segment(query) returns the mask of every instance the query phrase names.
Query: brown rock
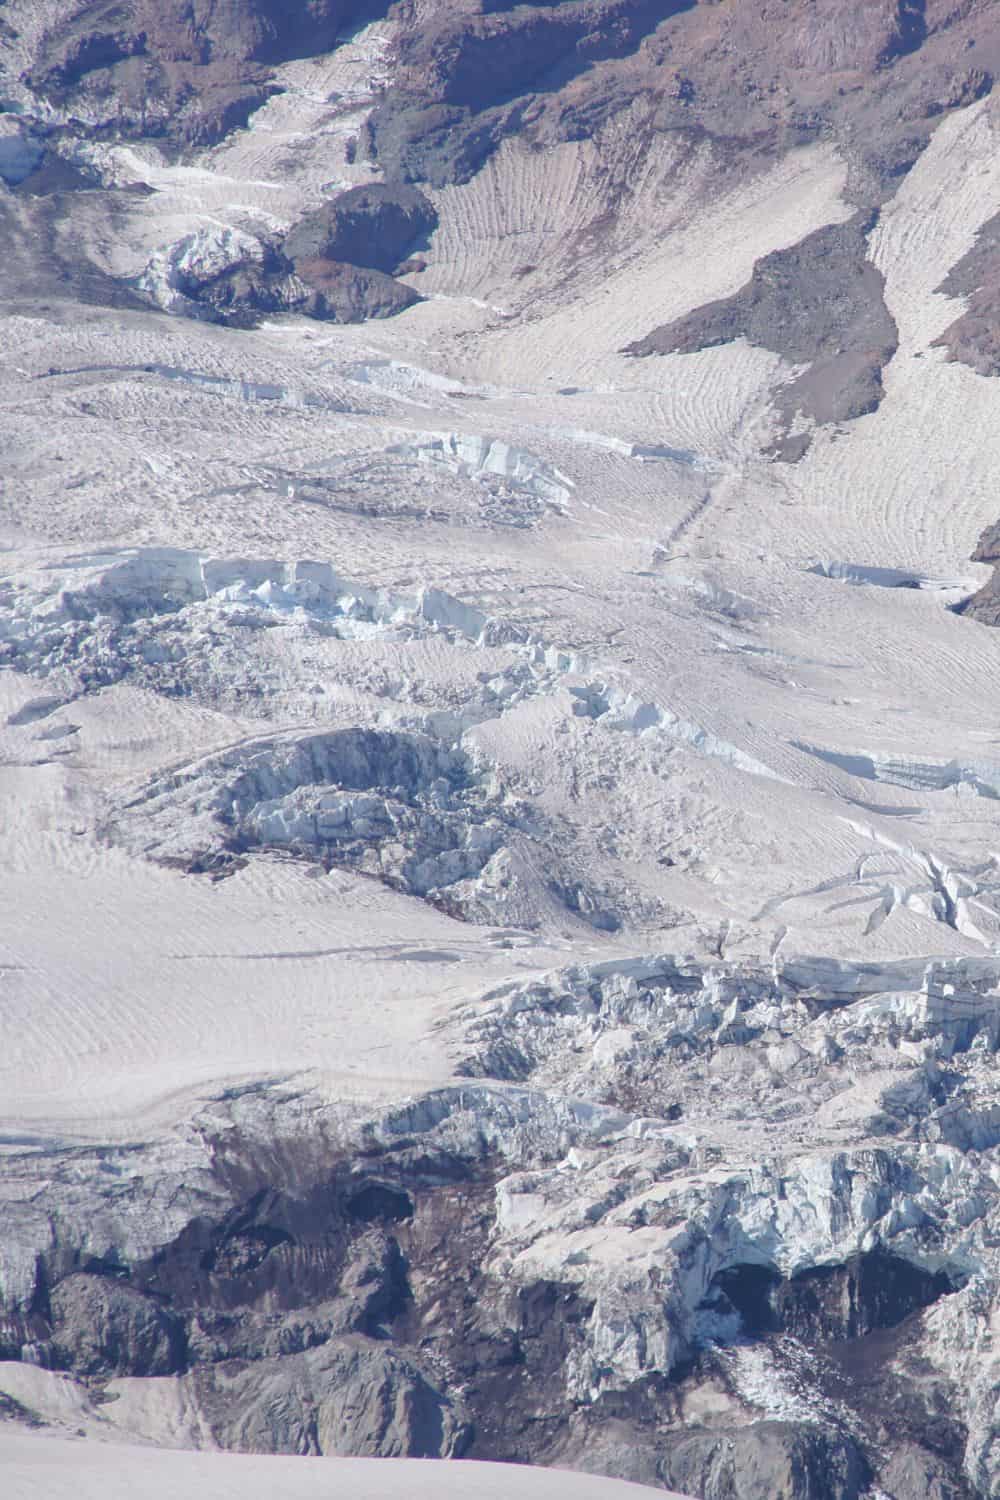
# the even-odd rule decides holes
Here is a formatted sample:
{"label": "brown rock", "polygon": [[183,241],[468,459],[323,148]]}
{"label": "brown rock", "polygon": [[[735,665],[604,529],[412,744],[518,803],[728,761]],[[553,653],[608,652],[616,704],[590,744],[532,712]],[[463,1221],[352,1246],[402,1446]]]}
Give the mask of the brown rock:
{"label": "brown rock", "polygon": [[385,11],[388,0],[311,0],[305,5],[290,5],[284,0],[241,0],[237,3],[193,7],[188,0],[92,0],[47,28],[26,81],[43,97],[106,117],[108,124],[124,134],[163,134],[180,141],[209,142],[244,124],[249,114],[273,92],[268,65],[330,50],[347,26]]}
{"label": "brown rock", "polygon": [[963,1477],[955,1475],[942,1460],[935,1455],[912,1444],[907,1444],[897,1451],[879,1475],[879,1485],[896,1500],[970,1500],[971,1490]]}
{"label": "brown rock", "polygon": [[405,184],[371,184],[350,189],[302,218],[289,232],[283,244],[283,254],[296,263],[322,259],[371,268],[389,274],[405,259],[416,241],[433,230],[437,223],[436,210],[422,192]]}
{"label": "brown rock", "polygon": [[296,273],[313,294],[301,309],[313,317],[334,322],[352,323],[393,316],[422,299],[410,286],[376,270],[318,258],[296,262]]}
{"label": "brown rock", "polygon": [[736,149],[781,151],[796,140],[832,131],[855,159],[855,188],[869,204],[894,183],[928,140],[932,119],[987,92],[1000,61],[1000,37],[991,19],[993,0],[971,0],[960,7],[941,0],[764,0],[751,6],[739,0],[681,0],[653,6],[645,0],[571,0],[558,6],[465,2],[433,9],[407,2],[396,7],[401,26],[392,86],[369,122],[365,144],[390,175],[442,185],[469,177],[507,134],[543,142],[589,135],[602,120],[643,99],[656,130],[696,129]]}
{"label": "brown rock", "polygon": [[[807,372],[779,392],[776,403],[787,429],[799,412],[818,422],[845,421],[875,409],[882,396],[881,371],[897,347],[897,329],[883,299],[883,277],[867,258],[866,219],[860,214],[847,223],[824,227],[794,246],[758,260],[749,282],[735,296],[708,304],[653,332],[624,351],[635,356],[692,352],[740,338],[781,355],[791,364],[807,364]],[[801,457],[806,445],[795,439],[792,446],[776,445],[776,455],[785,459]]]}
{"label": "brown rock", "polygon": [[955,264],[937,291],[953,297],[965,297],[969,300],[966,312],[956,319],[933,344],[947,350],[949,360],[964,362],[981,375],[992,376],[1000,375],[1000,213],[983,224],[970,251]]}

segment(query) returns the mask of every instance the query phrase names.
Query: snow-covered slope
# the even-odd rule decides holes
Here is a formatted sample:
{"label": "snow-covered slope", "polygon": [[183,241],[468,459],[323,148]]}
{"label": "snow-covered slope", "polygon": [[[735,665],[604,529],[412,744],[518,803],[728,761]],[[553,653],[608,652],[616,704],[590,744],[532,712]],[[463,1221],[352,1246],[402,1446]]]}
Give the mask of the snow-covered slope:
{"label": "snow-covered slope", "polygon": [[[393,67],[394,21],[377,20],[331,52],[278,64],[280,91],[219,143],[175,153],[164,139],[126,140],[18,80],[44,21],[21,4],[7,129],[0,419],[0,1420],[0,1464],[19,1495],[171,1488],[372,1494],[447,1492],[617,1496],[628,1478],[718,1500],[910,1500],[1000,1493],[994,1402],[1000,1196],[1000,634],[952,610],[988,576],[969,556],[996,514],[1000,388],[934,343],[964,308],[938,288],[1000,206],[995,111],[987,98],[938,110],[930,142],[865,222],[862,239],[898,337],[872,411],[822,425],[781,405],[805,366],[747,337],[638,359],[624,347],[746,287],[758,263],[858,214],[858,160],[831,136],[734,164],[723,141],[665,129],[638,140],[639,105],[600,116],[580,140],[504,140],[469,180],[425,186],[439,225],[399,279],[424,299],[392,319],[353,325],[273,315],[243,329],[180,316],[174,295],[378,172],[357,145]],[[84,182],[30,194],[35,136]],[[615,1475],[589,1480],[426,1460],[473,1455]],[[329,1465],[163,1452],[149,1446],[337,1456]],[[418,1469],[343,1455],[421,1456]]]}
{"label": "snow-covered slope", "polygon": [[308,1500],[317,1495],[355,1500],[414,1500],[425,1495],[436,1497],[476,1495],[479,1500],[506,1500],[513,1488],[527,1500],[637,1500],[656,1492],[622,1482],[554,1471],[523,1470],[512,1474],[510,1467],[491,1464],[464,1465],[441,1469],[416,1460],[343,1459],[333,1468],[286,1459],[184,1454],[161,1455],[151,1462],[150,1450],[67,1441],[43,1437],[0,1434],[0,1459],[3,1463],[6,1491],[12,1500],[29,1500],[43,1493],[55,1500],[73,1496],[81,1500],[114,1500],[139,1493],[151,1497],[175,1495],[180,1489],[193,1500],[266,1500],[279,1492],[289,1500]]}

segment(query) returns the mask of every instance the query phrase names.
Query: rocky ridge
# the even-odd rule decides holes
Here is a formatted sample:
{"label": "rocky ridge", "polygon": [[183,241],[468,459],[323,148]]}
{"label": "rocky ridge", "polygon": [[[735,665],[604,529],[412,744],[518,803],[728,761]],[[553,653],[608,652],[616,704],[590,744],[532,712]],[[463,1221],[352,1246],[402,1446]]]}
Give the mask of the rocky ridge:
{"label": "rocky ridge", "polygon": [[[1000,1027],[996,961],[858,965],[799,960],[760,970],[660,956],[555,971],[485,997],[451,1024],[469,1081],[360,1118],[292,1079],[216,1097],[184,1141],[102,1154],[104,1187],[89,1175],[87,1147],[54,1158],[42,1147],[7,1148],[8,1232],[3,1251],[5,1357],[89,1381],[85,1419],[124,1434],[155,1436],[184,1412],[178,1438],[252,1451],[476,1456],[577,1466],[716,1496],[867,1496],[872,1485],[893,1496],[991,1494],[996,1478],[990,1412],[995,1369],[976,1329],[996,1287],[993,1153],[1000,1117],[993,1077]],[[16,1393],[16,1365],[2,1373]],[[960,1420],[952,1392],[965,1389]]]}
{"label": "rocky ridge", "polygon": [[[572,4],[507,6],[470,0],[462,5],[323,3],[301,24],[266,0],[217,10],[195,23],[183,6],[127,4],[60,7],[9,38],[22,67],[5,138],[9,181],[31,193],[50,192],[39,173],[77,161],[73,138],[81,123],[92,138],[157,140],[173,151],[224,139],[282,86],[275,70],[290,59],[318,56],[365,23],[384,16],[390,32],[385,77],[349,146],[348,159],[366,155],[378,182],[348,188],[348,194],[379,195],[405,216],[415,183],[439,190],[468,181],[509,138],[537,149],[599,134],[608,123],[623,119],[648,152],[665,136],[711,144],[721,179],[761,169],[797,145],[832,137],[851,161],[851,196],[861,215],[852,231],[794,246],[781,263],[787,290],[812,308],[799,333],[786,337],[787,322],[751,282],[751,339],[800,364],[804,332],[810,371],[781,393],[778,456],[801,456],[803,424],[850,420],[880,400],[879,371],[894,348],[893,333],[865,247],[867,230],[943,117],[990,92],[1000,53],[990,22],[992,0],[956,8],[906,0],[858,8],[830,0],[820,9],[777,1],[751,12],[735,3],[650,5],[646,0],[572,0]],[[267,314],[292,312],[341,322],[393,315],[414,304],[418,290],[390,274],[410,262],[405,246],[393,247],[385,208],[365,210],[381,248],[373,253],[358,244],[307,253],[319,214],[346,215],[348,198],[310,209],[285,242],[271,232],[223,257],[182,249],[173,308],[242,327]],[[743,325],[734,305],[728,320],[711,308],[689,318],[671,347],[694,350],[738,336]],[[977,364],[990,314],[983,293],[972,315],[980,332],[957,336]],[[608,162],[608,219],[630,190]],[[840,317],[808,300],[818,276],[832,292]],[[655,329],[637,347],[649,354],[666,345]],[[426,199],[418,217],[421,234],[433,225],[433,208]]]}

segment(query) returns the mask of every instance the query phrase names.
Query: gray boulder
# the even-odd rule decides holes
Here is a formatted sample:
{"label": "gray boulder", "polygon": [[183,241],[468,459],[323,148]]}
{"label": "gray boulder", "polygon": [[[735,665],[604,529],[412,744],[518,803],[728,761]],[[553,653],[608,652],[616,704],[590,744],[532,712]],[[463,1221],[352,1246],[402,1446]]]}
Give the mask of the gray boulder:
{"label": "gray boulder", "polygon": [[359,1339],[327,1344],[300,1354],[249,1364],[222,1364],[199,1374],[199,1400],[222,1447],[246,1452],[385,1457],[457,1457],[468,1442],[468,1427],[445,1396],[432,1386],[415,1363],[384,1346]]}
{"label": "gray boulder", "polygon": [[944,1461],[937,1456],[913,1444],[907,1444],[897,1450],[879,1475],[879,1487],[896,1500],[968,1500],[971,1492],[963,1476],[955,1474]]}
{"label": "gray boulder", "polygon": [[154,1300],[120,1282],[97,1275],[77,1273],[58,1283],[50,1297],[53,1330],[52,1355],[55,1364],[81,1375],[170,1375],[183,1368],[185,1351],[184,1328],[178,1319]]}
{"label": "gray boulder", "polygon": [[810,1424],[780,1421],[766,1421],[739,1428],[699,1432],[681,1440],[672,1450],[665,1465],[665,1479],[673,1488],[708,1500],[856,1500],[867,1491],[871,1475],[865,1459],[851,1438]]}

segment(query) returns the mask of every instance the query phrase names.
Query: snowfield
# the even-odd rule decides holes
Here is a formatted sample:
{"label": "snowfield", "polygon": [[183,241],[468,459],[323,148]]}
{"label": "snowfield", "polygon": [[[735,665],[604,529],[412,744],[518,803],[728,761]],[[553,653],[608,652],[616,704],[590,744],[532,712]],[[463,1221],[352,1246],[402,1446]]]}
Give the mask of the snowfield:
{"label": "snowfield", "polygon": [[506,1500],[513,1488],[527,1500],[639,1500],[642,1495],[666,1493],[623,1482],[557,1471],[513,1470],[507,1465],[485,1464],[442,1466],[416,1460],[341,1459],[334,1466],[279,1458],[247,1458],[236,1455],[152,1454],[147,1450],[33,1436],[0,1435],[0,1459],[10,1500],[29,1500],[41,1494],[56,1500],[74,1496],[81,1500],[112,1500],[140,1493],[151,1498],[176,1494],[179,1488],[194,1500],[266,1500],[278,1493],[290,1500],[308,1500],[317,1495],[347,1500],[396,1500],[401,1497],[476,1495],[477,1500]]}
{"label": "snowfield", "polygon": [[[743,339],[693,354],[631,359],[625,344],[745,282],[759,258],[851,216],[845,161],[824,144],[733,182],[711,148],[649,160],[601,253],[586,253],[607,206],[606,160],[629,169],[627,137],[528,151],[508,141],[477,179],[437,193],[443,223],[409,281],[426,299],[396,318],[354,326],[275,318],[252,330],[27,294],[3,311],[0,400],[0,1487],[5,1497],[448,1496],[621,1500],[653,1491],[568,1467],[685,1489],[744,1464],[742,1443],[823,1430],[847,1500],[889,1492],[861,1452],[880,1454],[882,1387],[857,1387],[814,1349],[907,1327],[914,1342],[877,1353],[939,1415],[961,1396],[961,1435],[946,1434],[978,1496],[1000,1494],[995,1414],[1000,1216],[1000,634],[952,611],[988,574],[969,554],[997,513],[1000,388],[930,345],[962,309],[935,289],[1000,205],[998,129],[984,101],[948,116],[869,238],[900,337],[877,411],[816,433],[800,463],[774,462],[775,398],[799,371]],[[95,262],[171,302],[173,277],[372,174],[347,148],[376,95],[388,34],[376,25],[322,63],[285,64],[286,87],[224,143],[172,165],[152,147],[79,146],[106,185],[140,183],[111,226],[86,204],[73,224]],[[488,1434],[490,1456],[519,1456],[539,1430],[543,1470],[413,1456],[462,1456],[485,1411],[509,1412],[520,1436]],[[676,1383],[669,1432],[706,1447],[666,1456],[644,1402]],[[885,1256],[898,1300],[866,1322],[865,1266]],[[845,1314],[802,1311],[799,1278],[816,1275]],[[916,1446],[926,1417],[914,1394],[899,1429]],[[769,1287],[786,1322],[755,1324]]]}

